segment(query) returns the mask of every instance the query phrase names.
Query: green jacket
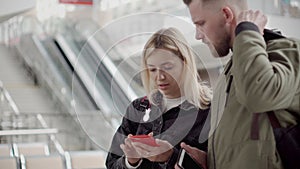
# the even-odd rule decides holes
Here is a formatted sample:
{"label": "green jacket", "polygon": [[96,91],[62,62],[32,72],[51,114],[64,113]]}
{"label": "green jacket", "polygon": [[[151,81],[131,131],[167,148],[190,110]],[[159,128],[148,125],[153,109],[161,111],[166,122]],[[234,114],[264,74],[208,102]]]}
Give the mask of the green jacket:
{"label": "green jacket", "polygon": [[[276,150],[275,142],[271,126],[268,117],[264,112],[274,110],[276,115],[279,120],[281,125],[285,127],[296,124],[296,117],[300,118],[300,89],[299,85],[300,79],[300,41],[285,38],[273,40],[266,42],[259,32],[251,30],[244,30],[237,34],[236,38],[233,45],[233,54],[231,59],[225,68],[224,72],[220,77],[215,89],[212,104],[212,109],[211,129],[208,148],[208,163],[209,169],[283,169],[279,155]],[[259,118],[259,138],[256,140],[250,138],[253,118],[254,113],[260,113]]]}

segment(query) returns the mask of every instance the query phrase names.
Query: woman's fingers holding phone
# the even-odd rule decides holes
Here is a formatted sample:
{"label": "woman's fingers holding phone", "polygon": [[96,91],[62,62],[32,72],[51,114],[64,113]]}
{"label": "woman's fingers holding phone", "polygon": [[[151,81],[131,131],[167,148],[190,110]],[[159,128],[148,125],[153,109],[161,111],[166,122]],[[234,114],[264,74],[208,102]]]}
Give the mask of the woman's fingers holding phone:
{"label": "woman's fingers holding phone", "polygon": [[161,162],[165,162],[171,156],[173,152],[173,146],[168,142],[164,140],[156,139],[156,143],[160,146],[153,146],[141,143],[142,142],[134,142],[132,143],[135,148],[139,154],[143,157],[148,159],[151,161]]}
{"label": "woman's fingers holding phone", "polygon": [[126,138],[125,137],[124,144],[121,144],[120,147],[124,153],[125,156],[129,158],[140,158],[140,157],[135,148],[132,144],[131,140],[129,139],[130,135]]}
{"label": "woman's fingers holding phone", "polygon": [[168,151],[174,147],[168,142],[169,141],[158,139],[156,139],[156,143],[159,145],[157,149],[159,153],[163,153],[167,151]]}
{"label": "woman's fingers holding phone", "polygon": [[151,147],[147,145],[139,142],[132,142],[132,144],[136,151],[141,157],[146,158],[150,156],[150,148],[148,147]]}

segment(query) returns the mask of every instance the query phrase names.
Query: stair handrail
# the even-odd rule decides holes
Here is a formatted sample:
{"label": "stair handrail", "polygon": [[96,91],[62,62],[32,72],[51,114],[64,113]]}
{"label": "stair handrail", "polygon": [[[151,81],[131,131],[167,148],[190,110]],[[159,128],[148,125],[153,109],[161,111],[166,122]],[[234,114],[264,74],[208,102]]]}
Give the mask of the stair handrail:
{"label": "stair handrail", "polygon": [[15,115],[19,115],[20,113],[20,112],[16,104],[13,100],[11,96],[7,90],[5,88],[2,81],[0,79],[0,95],[3,95],[4,99],[8,102],[9,105],[12,109]]}

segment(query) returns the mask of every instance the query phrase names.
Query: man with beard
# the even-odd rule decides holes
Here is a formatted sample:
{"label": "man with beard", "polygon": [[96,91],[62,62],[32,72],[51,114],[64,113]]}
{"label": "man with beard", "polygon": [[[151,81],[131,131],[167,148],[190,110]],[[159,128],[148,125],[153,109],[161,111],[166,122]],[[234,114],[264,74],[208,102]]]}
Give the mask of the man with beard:
{"label": "man with beard", "polygon": [[184,143],[180,144],[185,150],[205,168],[214,169],[283,169],[282,161],[276,149],[276,144],[272,128],[267,112],[272,111],[279,121],[282,127],[289,127],[298,123],[296,117],[300,115],[300,89],[299,84],[300,80],[300,70],[299,57],[300,44],[299,40],[287,38],[275,32],[265,29],[267,18],[262,12],[258,11],[248,10],[247,4],[247,0],[183,0],[188,7],[193,21],[196,27],[196,39],[201,40],[208,45],[214,56],[221,57],[228,55],[231,50],[232,53],[231,58],[220,77],[214,90],[214,94],[211,107],[211,127],[207,155],[206,153]]}

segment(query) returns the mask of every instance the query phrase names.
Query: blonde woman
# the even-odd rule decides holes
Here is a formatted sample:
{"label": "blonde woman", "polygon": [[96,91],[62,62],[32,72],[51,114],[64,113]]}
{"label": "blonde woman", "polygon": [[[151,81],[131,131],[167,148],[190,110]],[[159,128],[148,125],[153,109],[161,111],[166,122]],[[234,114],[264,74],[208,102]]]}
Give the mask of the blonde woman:
{"label": "blonde woman", "polygon": [[[118,129],[113,139],[110,151],[107,158],[106,164],[108,169],[133,168],[151,169],[168,168],[174,168],[180,148],[180,143],[184,142],[205,151],[207,150],[207,138],[201,141],[200,134],[206,120],[209,110],[212,91],[201,82],[197,72],[193,52],[181,32],[174,28],[167,29],[162,29],[153,34],[145,45],[142,58],[142,67],[143,69],[141,74],[143,83],[147,96],[138,99],[132,102],[128,108],[121,125]],[[155,138],[155,143],[151,144],[149,142],[145,143],[134,141],[135,135],[152,136]]]}

